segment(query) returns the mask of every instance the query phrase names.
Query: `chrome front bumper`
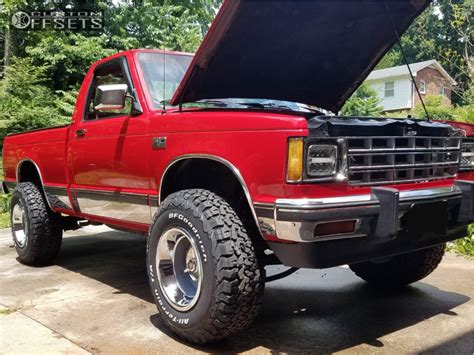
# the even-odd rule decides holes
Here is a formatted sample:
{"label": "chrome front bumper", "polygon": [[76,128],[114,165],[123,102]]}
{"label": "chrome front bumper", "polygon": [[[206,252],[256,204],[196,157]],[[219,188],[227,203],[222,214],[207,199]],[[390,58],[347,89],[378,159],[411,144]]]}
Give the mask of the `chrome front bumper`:
{"label": "chrome front bumper", "polygon": [[[364,237],[368,236],[382,240],[388,240],[395,237],[401,228],[401,221],[404,214],[415,206],[421,206],[428,211],[437,203],[442,204],[447,213],[450,225],[465,225],[474,222],[474,181],[456,181],[454,186],[404,191],[400,191],[396,189],[379,187],[373,188],[371,194],[324,198],[312,199],[278,199],[274,205],[254,204],[262,233],[270,240],[281,240],[297,242],[312,242],[339,239]],[[342,221],[357,220],[356,227],[352,233],[346,234],[335,234],[319,237],[315,235],[315,228],[321,223]]]}

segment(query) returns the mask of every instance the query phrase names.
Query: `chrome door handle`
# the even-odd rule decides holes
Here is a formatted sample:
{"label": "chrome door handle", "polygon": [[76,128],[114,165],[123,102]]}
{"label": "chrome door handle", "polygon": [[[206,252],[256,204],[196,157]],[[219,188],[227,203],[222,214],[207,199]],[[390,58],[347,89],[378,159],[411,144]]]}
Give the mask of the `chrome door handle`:
{"label": "chrome door handle", "polygon": [[78,137],[84,137],[86,133],[86,129],[78,129],[77,131],[76,129],[75,136]]}

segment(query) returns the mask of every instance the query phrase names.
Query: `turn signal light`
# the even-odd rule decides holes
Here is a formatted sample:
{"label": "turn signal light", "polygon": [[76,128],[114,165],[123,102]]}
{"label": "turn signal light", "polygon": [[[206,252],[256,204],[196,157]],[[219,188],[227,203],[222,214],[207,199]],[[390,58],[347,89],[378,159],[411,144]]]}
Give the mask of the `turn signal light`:
{"label": "turn signal light", "polygon": [[345,220],[347,221],[328,222],[318,223],[315,228],[314,233],[314,237],[322,237],[334,235],[338,235],[353,234],[356,232],[357,224],[357,220]]}
{"label": "turn signal light", "polygon": [[302,180],[303,174],[303,138],[290,138],[288,144],[288,149],[287,172],[287,180],[290,182],[297,182]]}

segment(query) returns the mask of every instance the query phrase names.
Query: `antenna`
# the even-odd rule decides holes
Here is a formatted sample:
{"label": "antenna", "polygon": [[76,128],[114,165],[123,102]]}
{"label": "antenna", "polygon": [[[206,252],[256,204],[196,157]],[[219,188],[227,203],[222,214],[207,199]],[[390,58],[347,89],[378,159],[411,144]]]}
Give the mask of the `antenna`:
{"label": "antenna", "polygon": [[166,113],[166,50],[164,46],[163,49],[163,110],[162,108],[163,113]]}
{"label": "antenna", "polygon": [[407,67],[412,81],[419,98],[424,110],[426,115],[426,119],[428,122],[431,120],[423,99],[419,90],[418,85],[417,85],[409,64],[398,32],[396,27],[394,23],[387,3],[386,0],[384,2],[387,13],[395,34],[396,36],[399,47],[405,63]]}

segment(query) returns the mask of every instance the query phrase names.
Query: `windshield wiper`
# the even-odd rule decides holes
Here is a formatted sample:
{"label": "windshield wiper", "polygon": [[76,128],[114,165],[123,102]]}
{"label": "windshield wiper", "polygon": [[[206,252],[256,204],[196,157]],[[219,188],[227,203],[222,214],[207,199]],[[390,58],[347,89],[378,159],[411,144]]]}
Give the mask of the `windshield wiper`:
{"label": "windshield wiper", "polygon": [[321,111],[315,108],[305,105],[294,103],[294,107],[283,103],[268,102],[248,101],[238,101],[235,99],[224,99],[220,100],[199,100],[186,105],[212,105],[213,107],[230,108],[240,109],[243,108],[267,109],[283,111],[298,112],[308,112],[312,113],[321,114]]}
{"label": "windshield wiper", "polygon": [[230,106],[229,103],[224,100],[199,100],[188,104],[199,104],[212,105],[218,107],[228,107]]}
{"label": "windshield wiper", "polygon": [[306,110],[313,113],[320,113],[319,111],[315,109],[305,105],[301,106],[295,103],[295,107],[288,106],[288,105],[272,103],[273,102],[240,102],[237,104],[244,106],[264,109],[267,108],[278,110],[297,112],[304,112],[304,110]]}

